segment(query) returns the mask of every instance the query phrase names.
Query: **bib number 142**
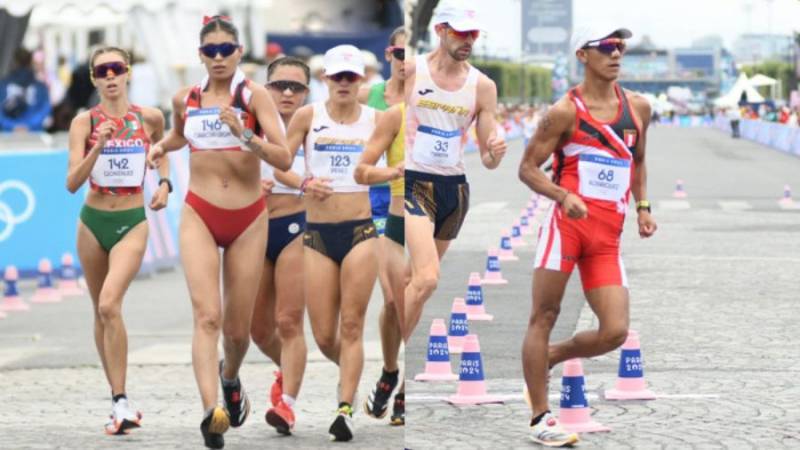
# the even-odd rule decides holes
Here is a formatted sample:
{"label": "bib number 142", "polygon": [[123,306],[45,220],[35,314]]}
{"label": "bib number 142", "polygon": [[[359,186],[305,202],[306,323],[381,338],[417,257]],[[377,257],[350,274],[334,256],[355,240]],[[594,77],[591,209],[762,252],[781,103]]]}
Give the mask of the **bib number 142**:
{"label": "bib number 142", "polygon": [[118,159],[114,158],[108,158],[109,166],[109,170],[128,170],[128,165],[129,161],[128,158],[122,158]]}

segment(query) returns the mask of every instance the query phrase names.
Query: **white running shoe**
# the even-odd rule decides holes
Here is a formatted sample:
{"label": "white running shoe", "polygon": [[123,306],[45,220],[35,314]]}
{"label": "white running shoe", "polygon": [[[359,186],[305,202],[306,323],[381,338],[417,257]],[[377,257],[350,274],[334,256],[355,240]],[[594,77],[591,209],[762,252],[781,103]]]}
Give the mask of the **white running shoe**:
{"label": "white running shoe", "polygon": [[530,426],[530,439],[534,442],[549,447],[559,447],[570,446],[579,442],[578,434],[566,431],[551,412],[547,412],[536,425]]}
{"label": "white running shoe", "polygon": [[106,423],[105,428],[106,433],[110,435],[121,434],[127,434],[130,429],[140,427],[142,417],[141,413],[130,408],[128,400],[124,398],[112,404],[112,413],[109,417],[110,421]]}

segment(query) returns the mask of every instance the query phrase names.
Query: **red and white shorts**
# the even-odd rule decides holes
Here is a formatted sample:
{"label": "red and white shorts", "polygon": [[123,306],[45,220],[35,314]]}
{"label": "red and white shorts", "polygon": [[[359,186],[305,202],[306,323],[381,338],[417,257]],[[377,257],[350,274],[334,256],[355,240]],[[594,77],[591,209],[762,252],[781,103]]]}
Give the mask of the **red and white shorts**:
{"label": "red and white shorts", "polygon": [[588,215],[585,219],[572,219],[563,214],[561,207],[555,202],[550,208],[540,229],[534,267],[571,273],[577,262],[584,291],[604,286],[619,286],[628,287],[626,274],[620,251],[620,240],[625,216],[614,211],[590,207]]}

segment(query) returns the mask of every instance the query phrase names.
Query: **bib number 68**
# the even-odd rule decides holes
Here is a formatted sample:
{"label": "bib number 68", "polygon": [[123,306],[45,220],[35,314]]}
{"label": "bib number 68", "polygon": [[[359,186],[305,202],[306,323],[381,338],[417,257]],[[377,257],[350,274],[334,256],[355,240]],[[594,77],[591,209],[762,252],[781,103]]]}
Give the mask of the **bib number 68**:
{"label": "bib number 68", "polygon": [[608,170],[602,169],[598,175],[598,179],[602,181],[605,181],[612,182],[614,178],[614,171],[612,170]]}

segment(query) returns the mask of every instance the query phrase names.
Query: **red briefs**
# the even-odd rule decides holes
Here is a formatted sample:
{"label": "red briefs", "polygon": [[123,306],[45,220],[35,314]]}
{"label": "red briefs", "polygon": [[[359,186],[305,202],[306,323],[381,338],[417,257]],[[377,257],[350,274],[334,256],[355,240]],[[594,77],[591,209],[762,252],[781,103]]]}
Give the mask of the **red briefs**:
{"label": "red briefs", "polygon": [[608,285],[627,287],[627,279],[620,252],[620,240],[625,216],[612,210],[589,207],[588,217],[581,219],[572,219],[566,216],[558,203],[553,203],[540,229],[535,263],[535,267],[571,273],[577,262],[584,291]]}
{"label": "red briefs", "polygon": [[188,191],[185,201],[201,218],[218,246],[225,248],[235,241],[247,228],[266,208],[265,198],[261,197],[251,205],[240,209],[228,209],[217,207],[190,191]]}

